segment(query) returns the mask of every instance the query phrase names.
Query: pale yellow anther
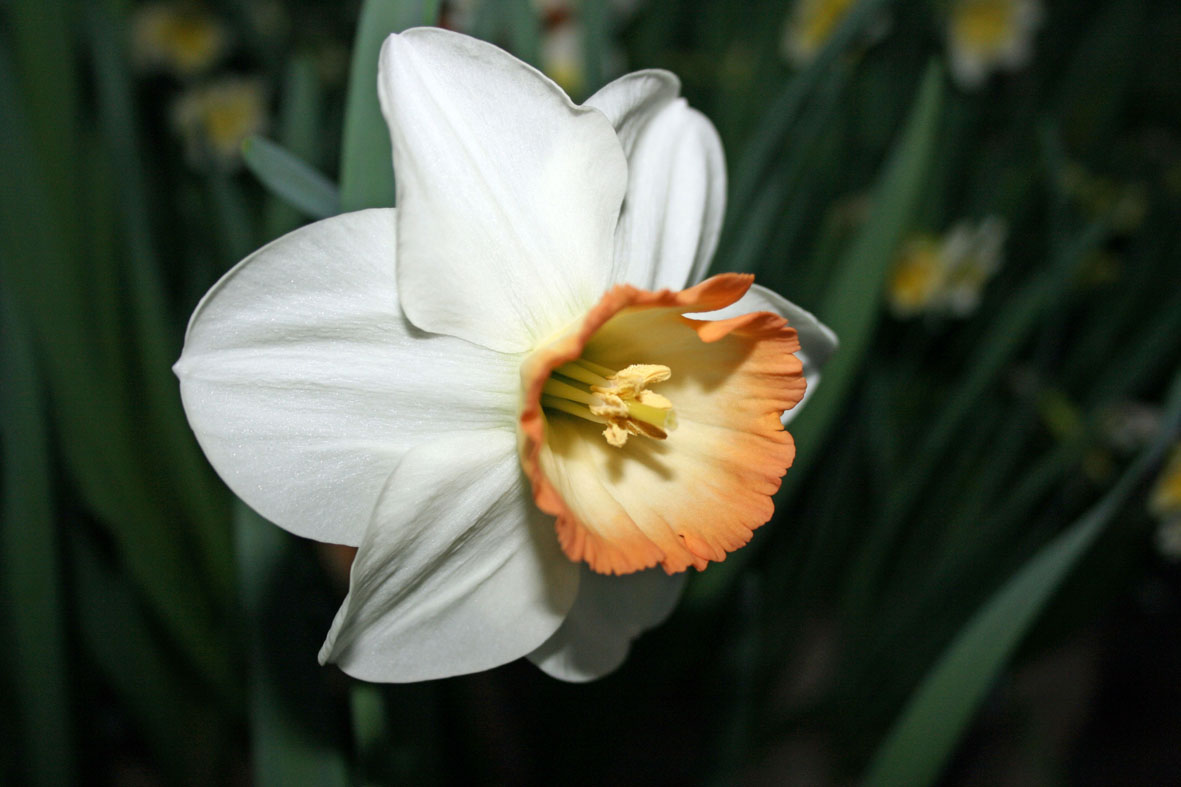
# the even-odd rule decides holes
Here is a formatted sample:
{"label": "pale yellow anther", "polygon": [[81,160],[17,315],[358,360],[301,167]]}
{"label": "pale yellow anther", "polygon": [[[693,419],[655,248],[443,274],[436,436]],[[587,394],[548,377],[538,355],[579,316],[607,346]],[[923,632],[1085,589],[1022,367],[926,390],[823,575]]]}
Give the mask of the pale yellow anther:
{"label": "pale yellow anther", "polygon": [[672,374],[667,366],[648,364],[633,364],[617,372],[584,359],[580,359],[562,365],[555,370],[543,388],[542,405],[546,408],[578,416],[591,421],[607,424],[603,434],[609,444],[618,447],[625,445],[629,435],[645,436],[664,440],[669,432],[676,428],[676,416],[671,403],[667,398],[648,390],[647,386],[668,380]]}

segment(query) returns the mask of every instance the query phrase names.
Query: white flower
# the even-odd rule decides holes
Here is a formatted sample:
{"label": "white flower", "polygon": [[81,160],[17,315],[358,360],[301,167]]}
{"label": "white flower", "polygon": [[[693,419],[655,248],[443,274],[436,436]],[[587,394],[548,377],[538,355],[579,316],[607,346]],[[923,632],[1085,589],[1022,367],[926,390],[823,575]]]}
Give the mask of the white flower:
{"label": "white flower", "polygon": [[[790,63],[798,68],[805,66],[817,56],[855,6],[853,0],[796,0],[787,18],[781,35],[780,52]],[[889,33],[893,21],[888,13],[878,13],[870,22],[864,34],[864,40],[869,43],[878,42]]]}
{"label": "white flower", "polygon": [[942,313],[962,318],[973,313],[979,304],[984,285],[990,280],[1000,266],[1007,229],[1004,220],[991,215],[977,224],[966,221],[959,222],[940,239],[924,234],[913,236],[902,248],[888,283],[887,296],[891,309],[896,316],[904,318],[923,313]]}
{"label": "white flower", "polygon": [[142,68],[168,71],[179,77],[188,78],[206,71],[224,55],[229,47],[230,37],[224,26],[202,6],[179,2],[155,2],[138,7],[131,20],[131,41],[133,57]]}
{"label": "white flower", "polygon": [[238,162],[243,142],[249,137],[262,131],[267,121],[265,93],[260,79],[225,77],[215,81],[189,88],[182,93],[173,105],[172,114],[174,124],[182,136],[189,161],[197,166],[234,167]]}
{"label": "white flower", "polygon": [[1042,19],[1042,0],[952,0],[947,29],[949,56],[952,74],[963,88],[972,89],[980,86],[991,72],[996,69],[1015,70],[1023,66],[1031,56],[1033,36]]}
{"label": "white flower", "polygon": [[943,243],[942,255],[945,268],[944,280],[940,300],[941,306],[954,316],[963,317],[973,313],[979,304],[984,285],[995,275],[1002,262],[1003,248],[1007,233],[1006,223],[998,217],[990,216],[975,225],[966,221],[961,221],[951,229]]}
{"label": "white flower", "polygon": [[[393,143],[398,207],[345,214],[299,229],[251,255],[223,278],[196,308],[177,369],[187,415],[207,455],[229,486],[261,514],[296,534],[359,547],[346,598],[320,654],[363,680],[412,681],[484,670],[527,654],[547,672],[570,681],[596,678],[621,664],[632,638],[670,613],[685,574],[666,574],[721,559],[771,516],[771,499],[794,449],[779,419],[803,394],[804,385],[836,345],[833,336],[809,314],[732,273],[681,291],[667,290],[701,278],[717,242],[725,189],[722,149],[711,123],[678,98],[679,82],[665,71],[625,75],[577,107],[546,77],[491,45],[440,29],[414,29],[386,40],[377,82]],[[711,322],[681,316],[729,306]]]}

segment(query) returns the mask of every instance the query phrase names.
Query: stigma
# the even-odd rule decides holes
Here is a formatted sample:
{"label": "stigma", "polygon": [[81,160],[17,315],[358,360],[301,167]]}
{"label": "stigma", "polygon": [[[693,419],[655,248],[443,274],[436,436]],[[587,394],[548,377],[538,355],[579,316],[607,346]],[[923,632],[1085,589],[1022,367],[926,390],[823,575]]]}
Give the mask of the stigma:
{"label": "stigma", "polygon": [[552,372],[542,389],[541,404],[544,409],[566,413],[586,420],[606,425],[602,434],[609,445],[623,447],[631,435],[663,440],[677,427],[676,412],[668,399],[650,390],[649,386],[668,380],[671,375],[670,367],[653,364],[632,364],[618,372],[582,358],[562,364]]}

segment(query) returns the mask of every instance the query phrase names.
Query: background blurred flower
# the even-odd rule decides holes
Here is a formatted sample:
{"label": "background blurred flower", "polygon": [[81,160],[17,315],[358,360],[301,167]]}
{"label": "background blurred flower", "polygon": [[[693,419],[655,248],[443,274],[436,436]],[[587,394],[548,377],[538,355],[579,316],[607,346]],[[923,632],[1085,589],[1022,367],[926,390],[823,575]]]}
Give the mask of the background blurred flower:
{"label": "background blurred flower", "polygon": [[796,0],[785,24],[782,40],[782,52],[789,61],[798,66],[808,63],[820,50],[853,6],[853,0]]}
{"label": "background blurred flower", "polygon": [[1161,554],[1171,560],[1181,560],[1181,444],[1177,444],[1157,479],[1149,496],[1149,509],[1160,520],[1156,532],[1156,545]]}
{"label": "background blurred flower", "polygon": [[[780,46],[781,54],[796,67],[801,67],[810,62],[824,46],[855,5],[853,0],[795,0],[783,28]],[[865,31],[863,41],[871,43],[881,40],[890,32],[891,18],[888,13],[880,12],[869,23]]]}
{"label": "background blurred flower", "polygon": [[585,89],[585,73],[584,28],[578,17],[576,7],[568,0],[533,0],[542,20],[541,69],[570,95],[577,95]]}
{"label": "background blurred flower", "polygon": [[991,71],[999,69],[1015,70],[1023,66],[1031,56],[1033,36],[1042,18],[1041,0],[952,0],[949,11],[947,38],[950,64],[953,75],[962,87],[969,89],[979,87]]}
{"label": "background blurred flower", "polygon": [[907,317],[922,313],[942,313],[957,317],[967,316],[977,308],[984,286],[1000,266],[1006,232],[1004,222],[996,217],[988,217],[976,225],[966,221],[958,223],[941,239],[926,235],[917,236],[906,243],[894,266],[888,285],[888,299],[895,316]]}
{"label": "background blurred flower", "polygon": [[189,161],[199,167],[232,168],[238,164],[242,145],[246,138],[263,130],[267,123],[265,92],[259,79],[226,77],[215,81],[188,88],[174,102],[172,114],[174,124],[182,136]]}
{"label": "background blurred flower", "polygon": [[974,312],[978,305],[984,286],[1001,266],[1003,246],[1007,233],[1005,222],[997,217],[989,216],[975,225],[967,221],[963,221],[954,226],[944,240],[941,256],[944,268],[943,284],[939,296],[940,305],[953,316],[964,317]]}
{"label": "background blurred flower", "polygon": [[946,267],[942,258],[942,243],[937,237],[927,234],[911,237],[904,245],[893,268],[888,285],[888,299],[893,313],[901,318],[913,316],[931,308],[942,287]]}
{"label": "background blurred flower", "polygon": [[1093,172],[1077,162],[1071,162],[1064,169],[1061,179],[1063,191],[1093,219],[1110,222],[1113,230],[1122,234],[1133,234],[1142,226],[1149,208],[1148,191],[1144,183],[1139,182],[1125,183]]}
{"label": "background blurred flower", "polygon": [[202,5],[185,2],[159,2],[145,5],[138,9],[131,23],[133,55],[142,68],[163,70],[182,78],[189,78],[205,72],[217,63],[229,48],[230,36],[225,26]]}
{"label": "background blurred flower", "polygon": [[1181,444],[1177,444],[1173,449],[1168,460],[1165,464],[1152,490],[1149,501],[1150,509],[1157,517],[1164,518],[1181,516]]}

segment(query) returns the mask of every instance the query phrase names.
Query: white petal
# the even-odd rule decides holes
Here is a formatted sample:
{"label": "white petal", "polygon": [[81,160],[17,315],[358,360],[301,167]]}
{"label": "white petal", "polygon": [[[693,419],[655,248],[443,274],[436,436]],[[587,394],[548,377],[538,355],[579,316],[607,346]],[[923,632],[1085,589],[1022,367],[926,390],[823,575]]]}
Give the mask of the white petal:
{"label": "white petal", "polygon": [[633,640],[645,631],[664,621],[673,610],[681,594],[687,574],[668,575],[660,568],[622,576],[597,574],[583,566],[578,597],[561,627],[540,647],[529,655],[529,659],[553,677],[574,682],[589,681],[610,673],[623,663]]}
{"label": "white petal", "polygon": [[585,101],[585,106],[593,107],[601,111],[613,125],[619,138],[626,156],[630,159],[639,137],[652,119],[679,96],[681,82],[672,72],[656,69],[648,69],[627,74],[607,84]]}
{"label": "white petal", "polygon": [[579,569],[561,553],[551,519],[538,512],[518,461],[513,431],[476,432],[423,445],[408,453],[390,480],[380,500],[353,567],[348,597],[339,611],[320,654],[320,662],[333,661],[352,676],[371,681],[402,682],[433,679],[489,669],[530,653],[557,629],[577,596]]}
{"label": "white petal", "polygon": [[188,419],[210,462],[233,491],[266,518],[299,535],[335,543],[358,544],[384,482],[408,447],[439,435],[514,423],[520,361],[455,338],[426,335],[411,327],[400,312],[395,285],[395,216],[391,208],[340,215],[302,228],[271,243],[236,266],[204,298],[191,319],[182,356],[175,366]]}
{"label": "white petal", "polygon": [[990,65],[982,55],[966,51],[953,43],[949,53],[949,63],[952,74],[959,86],[966,90],[973,90],[979,88],[987,78]]}
{"label": "white petal", "polygon": [[646,71],[625,76],[605,86],[585,103],[601,109],[614,123],[628,158],[629,177],[627,194],[616,232],[615,258],[617,269],[613,279],[649,289],[681,289],[703,277],[716,247],[724,214],[726,185],[725,159],[718,134],[708,119],[677,97],[679,82],[668,72]]}
{"label": "white petal", "polygon": [[561,89],[537,71],[491,45],[445,30],[421,28],[390,36],[382,47],[378,89],[392,137],[399,213],[399,286],[403,309],[413,323],[424,330],[458,336],[500,351],[525,351],[564,327],[596,302],[609,283],[615,226],[627,183],[627,165],[613,128],[599,111],[573,105]]}
{"label": "white petal", "polygon": [[837,336],[832,330],[818,320],[812,313],[793,303],[771,290],[756,284],[738,301],[730,306],[701,316],[713,320],[736,316],[755,311],[771,311],[787,319],[790,326],[796,329],[802,348],[797,355],[803,364],[807,387],[804,397],[796,406],[783,414],[783,421],[785,425],[800,412],[817,387],[821,376],[821,369],[838,346]]}

